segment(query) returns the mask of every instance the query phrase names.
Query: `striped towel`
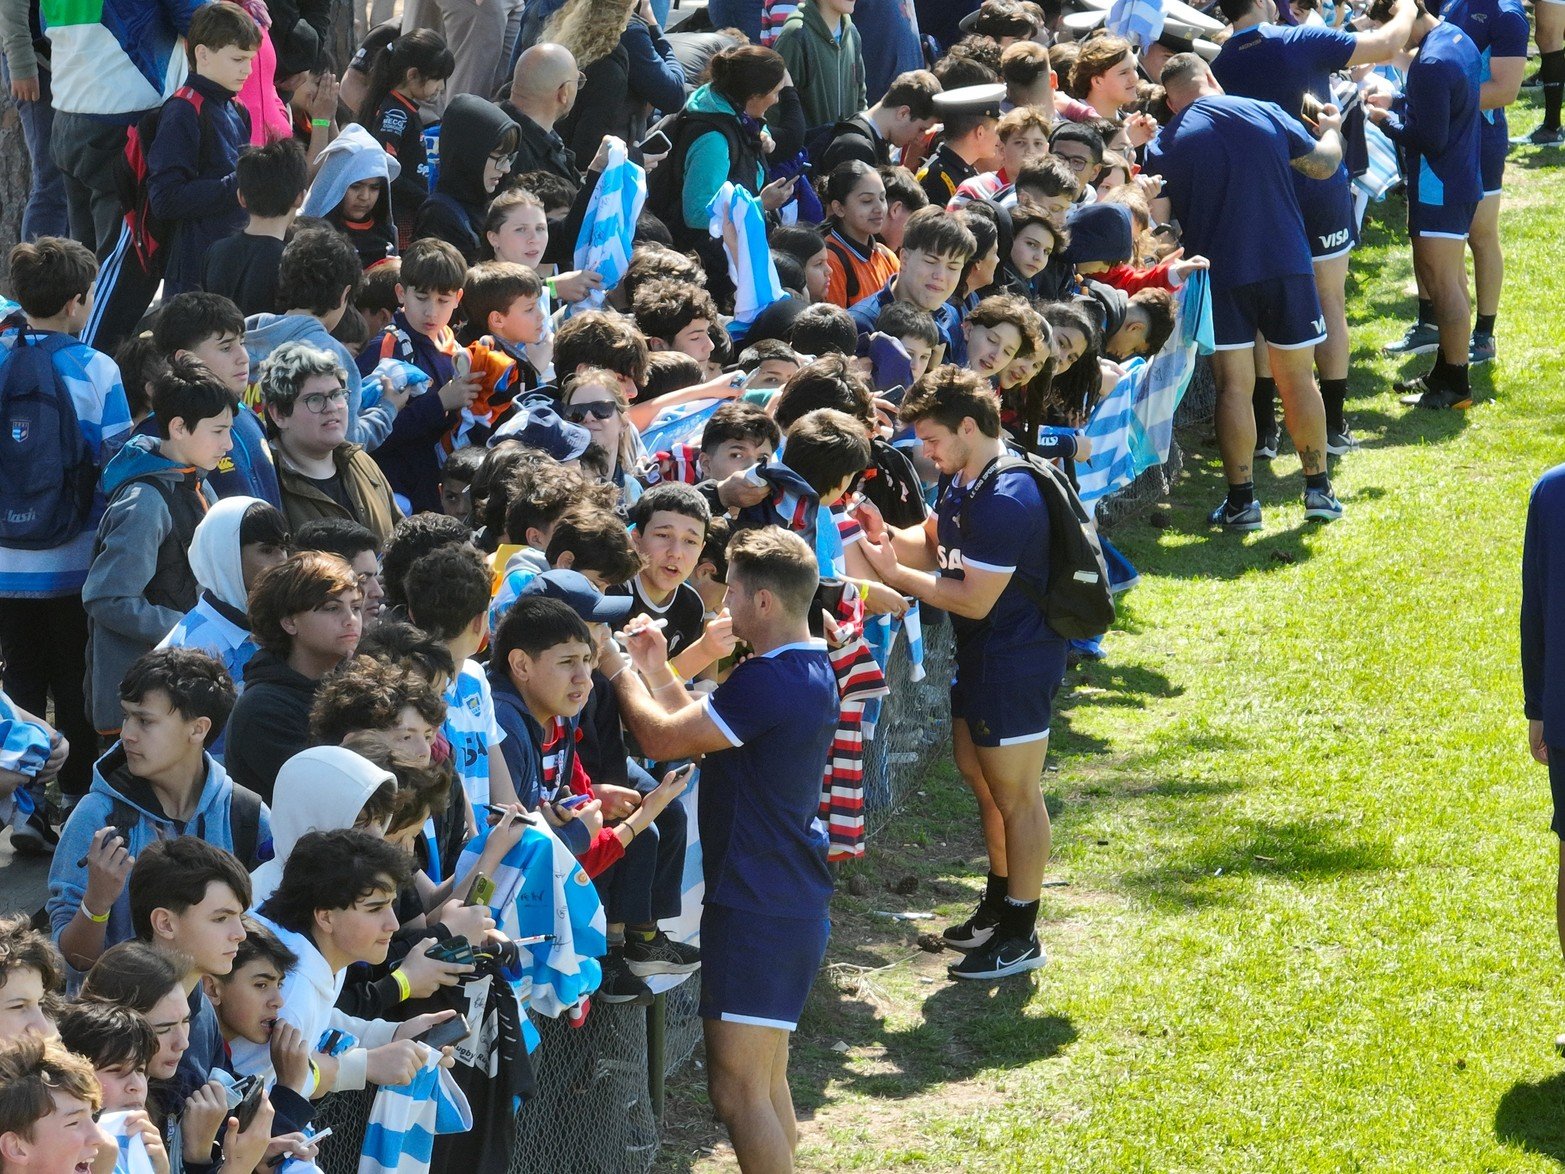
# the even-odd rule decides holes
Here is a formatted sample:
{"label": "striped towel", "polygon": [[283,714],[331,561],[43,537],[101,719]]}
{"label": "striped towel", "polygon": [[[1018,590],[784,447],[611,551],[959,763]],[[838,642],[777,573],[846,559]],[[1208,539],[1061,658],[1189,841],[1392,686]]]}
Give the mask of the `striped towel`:
{"label": "striped towel", "polygon": [[376,1092],[364,1138],[358,1170],[360,1174],[412,1174],[430,1169],[434,1136],[471,1130],[473,1121],[468,1101],[448,1071],[440,1066],[440,1052],[426,1048],[425,1064],[409,1084],[393,1087],[382,1086]]}
{"label": "striped towel", "polygon": [[629,160],[623,144],[610,149],[608,160],[594,190],[582,222],[574,253],[575,269],[593,269],[603,277],[603,286],[569,308],[566,314],[603,307],[608,292],[617,286],[629,264],[636,224],[647,195],[646,172]]}
{"label": "striped towel", "polygon": [[99,1127],[117,1142],[119,1151],[115,1164],[115,1174],[154,1174],[154,1168],[141,1136],[139,1127],[131,1123],[131,1111],[103,1113],[98,1120]]}
{"label": "striped towel", "polygon": [[734,321],[746,328],[765,307],[787,296],[782,287],[770,252],[764,208],[758,198],[747,190],[727,181],[717,191],[707,208],[710,235],[723,241],[729,276],[736,289]]}

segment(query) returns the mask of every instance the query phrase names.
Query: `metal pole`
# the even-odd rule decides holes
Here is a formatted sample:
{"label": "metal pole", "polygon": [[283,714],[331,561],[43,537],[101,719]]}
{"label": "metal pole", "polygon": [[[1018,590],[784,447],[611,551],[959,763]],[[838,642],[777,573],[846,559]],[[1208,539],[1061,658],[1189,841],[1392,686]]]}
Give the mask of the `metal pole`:
{"label": "metal pole", "polygon": [[655,1118],[660,1126],[663,1120],[665,1103],[666,1047],[666,992],[659,992],[647,1010],[647,1042],[648,1090]]}

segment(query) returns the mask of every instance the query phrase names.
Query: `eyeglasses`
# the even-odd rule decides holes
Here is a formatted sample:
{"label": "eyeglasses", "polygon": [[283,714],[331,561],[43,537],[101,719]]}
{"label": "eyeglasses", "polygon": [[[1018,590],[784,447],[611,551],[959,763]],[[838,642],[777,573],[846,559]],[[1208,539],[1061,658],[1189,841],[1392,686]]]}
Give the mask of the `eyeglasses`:
{"label": "eyeglasses", "polygon": [[347,404],[349,397],[348,391],[341,387],[330,393],[311,393],[302,397],[300,401],[307,410],[315,414],[322,414],[331,406],[337,404]]}
{"label": "eyeglasses", "polygon": [[1054,155],[1069,167],[1077,174],[1081,174],[1092,164],[1089,158],[1061,154],[1055,150]]}
{"label": "eyeglasses", "polygon": [[616,415],[619,411],[618,405],[612,401],[595,401],[565,406],[563,412],[566,419],[574,423],[583,423],[589,416],[598,420],[606,420]]}
{"label": "eyeglasses", "polygon": [[506,155],[492,154],[487,157],[489,161],[498,167],[507,170],[511,168],[516,158],[516,153],[504,154]]}
{"label": "eyeglasses", "polygon": [[579,71],[576,79],[578,87],[586,84],[587,76],[584,72]]}

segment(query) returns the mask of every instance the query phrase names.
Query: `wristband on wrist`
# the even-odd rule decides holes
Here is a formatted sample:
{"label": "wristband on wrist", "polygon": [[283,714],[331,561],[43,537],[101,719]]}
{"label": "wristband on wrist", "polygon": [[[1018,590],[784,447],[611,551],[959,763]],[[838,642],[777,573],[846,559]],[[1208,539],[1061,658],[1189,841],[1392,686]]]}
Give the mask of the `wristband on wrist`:
{"label": "wristband on wrist", "polygon": [[79,904],[79,912],[89,921],[95,924],[104,924],[109,920],[112,909],[99,915],[90,912],[84,901]]}
{"label": "wristband on wrist", "polygon": [[332,121],[328,118],[311,118],[311,124],[312,128],[319,129],[325,129],[330,127]]}
{"label": "wristband on wrist", "polygon": [[552,298],[557,298],[558,296],[555,277],[552,276],[544,280],[544,284]]}
{"label": "wristband on wrist", "polygon": [[627,660],[621,663],[620,667],[607,677],[608,681],[612,683],[630,667],[630,662]]}
{"label": "wristband on wrist", "polygon": [[391,971],[391,976],[396,984],[399,992],[399,1001],[406,1001],[411,998],[411,983],[401,968]]}
{"label": "wristband on wrist", "polygon": [[860,580],[858,584],[858,591],[861,601],[867,602],[869,594],[869,585],[868,581]]}

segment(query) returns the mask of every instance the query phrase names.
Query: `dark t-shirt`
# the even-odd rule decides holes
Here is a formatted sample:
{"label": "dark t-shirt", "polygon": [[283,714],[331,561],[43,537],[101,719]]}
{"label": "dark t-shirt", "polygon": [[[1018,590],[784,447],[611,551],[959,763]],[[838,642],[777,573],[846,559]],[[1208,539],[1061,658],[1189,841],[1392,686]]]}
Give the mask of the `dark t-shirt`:
{"label": "dark t-shirt", "polygon": [[630,617],[646,615],[667,620],[664,631],[670,658],[676,656],[701,636],[704,630],[705,608],[698,591],[683,582],[662,607],[655,606],[644,596],[640,576],[636,576],[627,584],[613,589],[610,593],[619,595],[630,594],[635,602]]}
{"label": "dark t-shirt", "polygon": [[818,818],[822,778],[836,729],[840,703],[835,677],[823,642],[787,645],[743,662],[704,704],[732,748],[709,753],[703,761],[698,807],[707,903],[779,917],[806,918],[824,916],[833,888],[826,862],[827,835]]}
{"label": "dark t-shirt", "polygon": [[308,482],[341,506],[353,517],[357,517],[357,511],[339,473],[325,479],[305,478]]}
{"label": "dark t-shirt", "polygon": [[276,238],[241,233],[219,241],[211,247],[203,262],[201,285],[205,291],[227,297],[234,301],[245,317],[282,310],[276,301],[278,273],[284,242]]}

